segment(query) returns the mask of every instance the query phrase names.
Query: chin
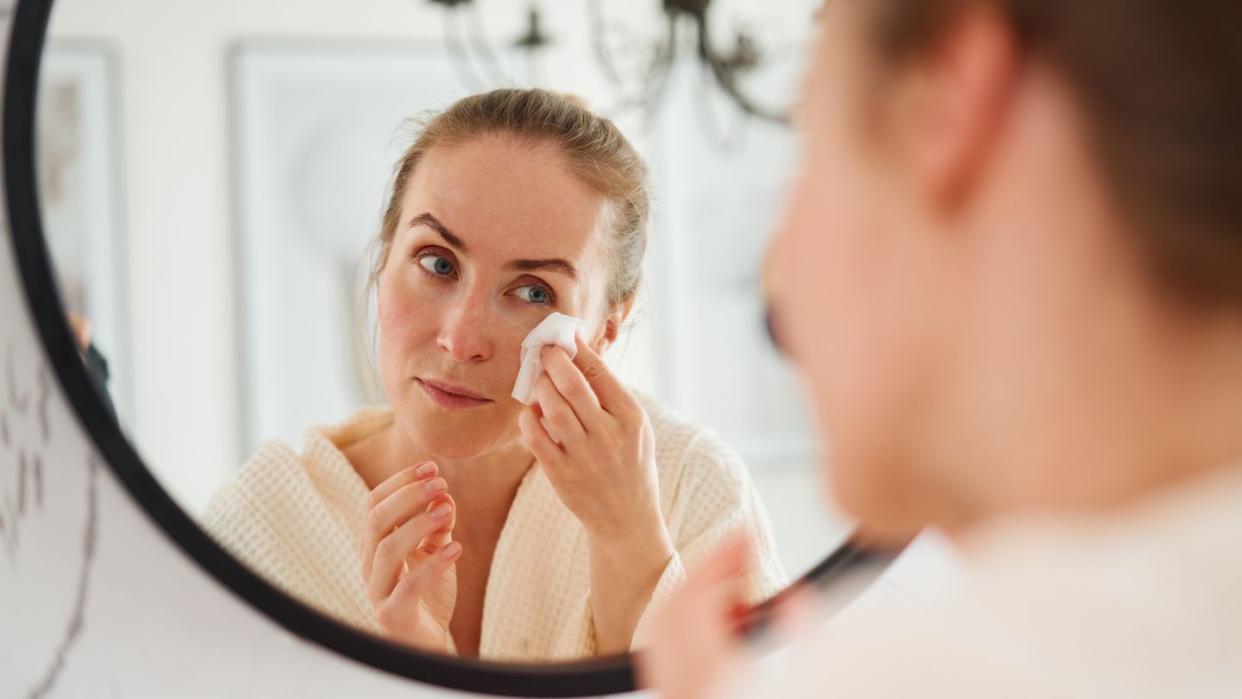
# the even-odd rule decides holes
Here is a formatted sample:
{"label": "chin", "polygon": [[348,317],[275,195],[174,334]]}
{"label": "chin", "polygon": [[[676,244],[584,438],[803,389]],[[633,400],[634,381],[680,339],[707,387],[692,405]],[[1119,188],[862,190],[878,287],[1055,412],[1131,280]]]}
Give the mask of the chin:
{"label": "chin", "polygon": [[398,409],[397,418],[403,429],[413,442],[436,459],[453,460],[471,459],[494,449],[504,438],[508,431],[496,414],[483,414],[483,410],[493,412],[491,408],[470,411],[449,412],[419,408]]}

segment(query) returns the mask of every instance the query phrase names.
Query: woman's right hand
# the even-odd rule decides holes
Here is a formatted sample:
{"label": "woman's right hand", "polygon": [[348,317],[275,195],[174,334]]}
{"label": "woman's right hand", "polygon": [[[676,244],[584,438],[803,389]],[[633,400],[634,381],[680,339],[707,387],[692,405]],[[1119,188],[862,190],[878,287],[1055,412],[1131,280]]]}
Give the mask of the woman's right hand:
{"label": "woman's right hand", "polygon": [[461,544],[452,540],[452,531],[455,521],[455,505],[443,478],[438,477],[435,463],[429,462],[407,468],[377,486],[370,494],[369,510],[361,540],[361,573],[377,620],[387,637],[427,650],[448,653],[454,650],[449,627],[456,601],[456,578],[455,563],[461,552]]}

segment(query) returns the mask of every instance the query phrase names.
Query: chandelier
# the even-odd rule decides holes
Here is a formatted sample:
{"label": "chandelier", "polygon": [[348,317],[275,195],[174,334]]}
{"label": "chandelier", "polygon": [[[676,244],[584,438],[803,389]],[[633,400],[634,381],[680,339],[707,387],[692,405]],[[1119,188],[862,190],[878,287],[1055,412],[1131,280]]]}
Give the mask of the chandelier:
{"label": "chandelier", "polygon": [[[745,117],[782,125],[789,124],[788,108],[763,103],[744,88],[745,78],[773,59],[772,42],[764,47],[753,30],[743,26],[734,29],[721,47],[713,41],[713,0],[659,0],[659,27],[654,36],[625,36],[615,39],[620,30],[603,12],[601,0],[586,0],[590,41],[597,67],[615,92],[615,104],[604,112],[612,116],[630,110],[639,110],[648,117],[658,111],[674,65],[682,53],[691,52],[716,90]],[[511,83],[481,22],[479,0],[427,0],[443,8],[445,20],[444,32],[446,46],[463,81],[473,91]],[[529,67],[535,65],[535,57],[554,41],[544,30],[542,8],[533,1],[528,7],[524,28],[507,45],[524,53]],[[638,70],[624,71],[617,61],[618,46],[628,54],[640,53]]]}

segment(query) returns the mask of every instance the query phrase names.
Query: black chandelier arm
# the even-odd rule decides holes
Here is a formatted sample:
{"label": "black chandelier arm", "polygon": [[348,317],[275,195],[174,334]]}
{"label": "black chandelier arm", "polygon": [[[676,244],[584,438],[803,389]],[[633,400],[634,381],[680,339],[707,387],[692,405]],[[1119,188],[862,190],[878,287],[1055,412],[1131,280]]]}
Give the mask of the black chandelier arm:
{"label": "black chandelier arm", "polygon": [[711,69],[713,75],[720,86],[744,112],[752,116],[774,123],[787,126],[791,123],[790,115],[786,112],[771,109],[758,104],[740,90],[736,82],[736,71],[728,66],[711,45],[707,12],[688,13],[696,24],[698,50],[700,57]]}
{"label": "black chandelier arm", "polygon": [[676,51],[676,18],[673,14],[666,15],[663,34],[637,82],[636,86],[629,84],[617,65],[606,38],[606,23],[600,0],[588,0],[587,4],[592,43],[599,68],[604,75],[619,91],[620,97],[602,113],[607,116],[614,117],[633,108],[639,108],[647,121],[653,118],[667,87]]}
{"label": "black chandelier arm", "polygon": [[[739,73],[754,65],[756,58],[745,37],[740,37],[736,56],[723,56],[711,45],[709,15],[710,0],[664,0],[666,35],[656,48],[636,89],[628,84],[617,63],[607,40],[607,25],[600,0],[587,0],[590,37],[597,64],[606,79],[622,93],[614,108],[615,112],[638,105],[649,119],[656,110],[655,103],[665,94],[677,50],[677,29],[683,16],[694,24],[696,46],[700,61],[709,69],[716,84],[744,114],[772,123],[787,126],[791,121],[788,110],[777,110],[758,103],[743,91],[738,82]],[[455,68],[468,89],[475,91],[489,82],[502,85],[511,83],[486,37],[477,1],[471,0],[430,0],[445,7],[445,31],[447,48],[452,55]],[[470,21],[469,36],[461,22]],[[455,19],[458,23],[456,31],[452,23]]]}

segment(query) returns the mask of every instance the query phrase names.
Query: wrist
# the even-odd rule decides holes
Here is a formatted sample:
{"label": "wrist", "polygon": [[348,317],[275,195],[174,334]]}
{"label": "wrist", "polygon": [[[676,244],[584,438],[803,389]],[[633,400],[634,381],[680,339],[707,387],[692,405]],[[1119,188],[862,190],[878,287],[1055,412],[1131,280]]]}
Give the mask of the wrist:
{"label": "wrist", "polygon": [[674,551],[671,538],[662,518],[657,516],[653,521],[648,521],[640,525],[612,531],[588,530],[587,535],[592,556],[605,560],[631,564],[637,562],[658,560],[661,564],[666,563]]}

